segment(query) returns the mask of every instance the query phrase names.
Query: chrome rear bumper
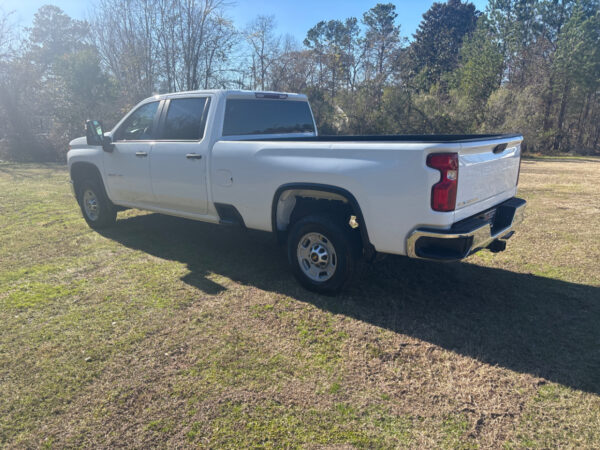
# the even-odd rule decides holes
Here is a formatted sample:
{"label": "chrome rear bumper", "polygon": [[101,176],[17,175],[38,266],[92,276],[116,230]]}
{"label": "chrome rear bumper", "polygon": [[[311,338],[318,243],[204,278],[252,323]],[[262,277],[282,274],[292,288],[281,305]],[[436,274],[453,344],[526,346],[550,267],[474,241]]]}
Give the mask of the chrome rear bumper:
{"label": "chrome rear bumper", "polygon": [[407,256],[414,258],[447,261],[454,261],[462,259],[488,246],[497,240],[508,239],[514,232],[514,227],[523,221],[526,200],[514,197],[477,216],[455,223],[449,230],[443,230],[428,228],[418,228],[411,233],[407,240]]}

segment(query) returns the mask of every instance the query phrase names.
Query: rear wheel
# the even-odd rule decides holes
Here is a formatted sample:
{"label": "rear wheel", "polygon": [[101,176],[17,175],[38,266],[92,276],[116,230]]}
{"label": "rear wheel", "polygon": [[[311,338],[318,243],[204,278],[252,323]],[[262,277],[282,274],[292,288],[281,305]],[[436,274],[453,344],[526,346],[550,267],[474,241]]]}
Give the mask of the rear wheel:
{"label": "rear wheel", "polygon": [[310,290],[327,294],[334,294],[341,290],[350,278],[356,262],[356,253],[353,248],[351,236],[344,226],[332,217],[317,215],[313,215],[301,219],[292,226],[288,238],[288,261],[294,275],[303,286]]}
{"label": "rear wheel", "polygon": [[116,220],[116,216],[117,212],[106,195],[104,188],[100,182],[96,180],[86,180],[81,182],[77,188],[77,197],[84,218],[90,227],[97,229],[105,228],[114,224]]}

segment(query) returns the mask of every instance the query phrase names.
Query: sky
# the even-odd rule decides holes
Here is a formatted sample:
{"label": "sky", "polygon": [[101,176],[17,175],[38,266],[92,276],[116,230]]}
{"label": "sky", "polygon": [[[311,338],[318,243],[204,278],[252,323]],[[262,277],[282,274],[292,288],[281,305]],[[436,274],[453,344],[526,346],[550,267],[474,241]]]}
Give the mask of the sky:
{"label": "sky", "polygon": [[[277,33],[282,34],[292,34],[300,43],[304,40],[307,31],[321,20],[344,19],[350,17],[361,18],[363,13],[379,2],[386,3],[390,0],[301,0],[297,1],[287,0],[236,0],[226,12],[238,28],[242,28],[257,15],[274,15],[277,23]],[[59,7],[72,17],[82,19],[88,17],[93,10],[95,0],[0,0],[0,7],[5,11],[14,11],[13,20],[23,27],[31,24],[34,14],[39,7],[45,4],[53,4]],[[401,35],[410,38],[417,28],[423,14],[435,2],[431,0],[391,0],[395,4],[398,15],[397,23],[401,25]],[[487,4],[487,0],[471,0],[479,10],[483,10]]]}

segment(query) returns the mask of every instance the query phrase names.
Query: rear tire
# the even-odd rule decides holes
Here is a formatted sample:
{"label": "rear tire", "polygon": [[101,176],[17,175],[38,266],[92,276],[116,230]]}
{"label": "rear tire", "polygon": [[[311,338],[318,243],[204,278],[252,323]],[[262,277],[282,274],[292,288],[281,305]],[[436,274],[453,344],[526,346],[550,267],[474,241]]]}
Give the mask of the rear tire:
{"label": "rear tire", "polygon": [[82,181],[77,187],[77,198],[84,218],[90,227],[94,229],[99,229],[106,228],[114,224],[116,220],[117,211],[108,198],[105,192],[103,185],[100,181],[91,179]]}
{"label": "rear tire", "polygon": [[312,291],[330,295],[338,293],[348,282],[354,270],[357,257],[351,234],[345,229],[344,224],[332,217],[321,215],[311,215],[298,220],[292,227],[288,236],[288,261],[294,275],[301,285]]}

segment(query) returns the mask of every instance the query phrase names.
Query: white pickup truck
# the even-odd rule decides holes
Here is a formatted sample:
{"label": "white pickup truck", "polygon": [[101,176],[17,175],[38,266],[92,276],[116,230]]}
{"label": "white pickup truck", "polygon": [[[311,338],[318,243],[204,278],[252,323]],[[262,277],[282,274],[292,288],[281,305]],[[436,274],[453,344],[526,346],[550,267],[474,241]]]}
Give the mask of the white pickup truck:
{"label": "white pickup truck", "polygon": [[218,224],[235,224],[246,228],[271,232],[282,242],[287,242],[288,261],[295,276],[307,288],[328,294],[339,291],[350,276],[358,257],[373,258],[378,252],[433,260],[456,261],[486,247],[495,252],[503,250],[516,225],[523,219],[525,201],[516,197],[521,155],[521,135],[319,136],[306,95],[232,90],[211,90],[159,95],[143,100],[110,131],[105,134],[99,121],[87,121],[86,136],[71,141],[68,162],[73,189],[87,224],[96,229],[114,224],[118,209],[136,208]]}

